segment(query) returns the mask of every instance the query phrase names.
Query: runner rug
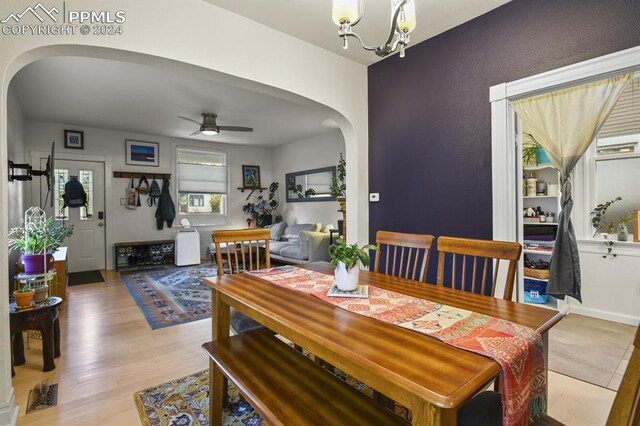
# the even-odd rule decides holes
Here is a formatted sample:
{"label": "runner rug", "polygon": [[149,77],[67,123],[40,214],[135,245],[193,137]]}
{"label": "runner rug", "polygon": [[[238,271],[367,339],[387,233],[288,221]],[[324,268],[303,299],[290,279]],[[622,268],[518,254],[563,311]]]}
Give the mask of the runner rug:
{"label": "runner rug", "polygon": [[505,426],[528,425],[531,417],[546,409],[546,378],[541,335],[531,328],[489,316],[382,289],[369,285],[369,297],[365,299],[326,297],[327,292],[335,283],[333,276],[295,267],[285,266],[254,271],[248,273],[277,285],[314,296],[341,308],[437,338],[447,344],[489,357],[499,363],[502,369],[503,403],[503,422]]}
{"label": "runner rug", "polygon": [[204,282],[204,278],[217,276],[216,265],[208,264],[191,267],[175,267],[122,274],[122,279],[152,329],[161,328],[209,318],[211,317],[211,288]]}

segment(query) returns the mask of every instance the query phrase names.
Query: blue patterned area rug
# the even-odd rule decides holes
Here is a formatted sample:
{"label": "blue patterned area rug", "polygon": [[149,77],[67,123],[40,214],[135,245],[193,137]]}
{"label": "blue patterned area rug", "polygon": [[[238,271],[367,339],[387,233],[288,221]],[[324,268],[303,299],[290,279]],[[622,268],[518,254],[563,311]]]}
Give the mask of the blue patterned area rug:
{"label": "blue patterned area rug", "polygon": [[217,270],[215,265],[208,264],[192,267],[171,267],[158,270],[149,270],[122,274],[122,279],[129,291],[140,308],[152,329],[161,328],[203,319],[211,318],[211,290],[204,282],[204,278],[217,276]]}

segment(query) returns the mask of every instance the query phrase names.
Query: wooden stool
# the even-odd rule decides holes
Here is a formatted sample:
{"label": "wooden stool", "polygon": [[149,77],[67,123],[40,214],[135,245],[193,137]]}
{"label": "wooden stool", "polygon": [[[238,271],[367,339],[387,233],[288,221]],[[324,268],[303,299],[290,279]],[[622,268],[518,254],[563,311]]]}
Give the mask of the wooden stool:
{"label": "wooden stool", "polygon": [[54,358],[60,357],[60,333],[58,307],[62,303],[62,299],[58,297],[50,297],[45,302],[36,305],[30,309],[18,310],[15,303],[11,303],[9,308],[10,314],[10,332],[11,338],[13,359],[12,368],[12,378],[15,374],[13,365],[23,365],[25,362],[23,337],[22,332],[28,330],[39,330],[42,336],[43,346],[43,371],[46,372],[55,369]]}

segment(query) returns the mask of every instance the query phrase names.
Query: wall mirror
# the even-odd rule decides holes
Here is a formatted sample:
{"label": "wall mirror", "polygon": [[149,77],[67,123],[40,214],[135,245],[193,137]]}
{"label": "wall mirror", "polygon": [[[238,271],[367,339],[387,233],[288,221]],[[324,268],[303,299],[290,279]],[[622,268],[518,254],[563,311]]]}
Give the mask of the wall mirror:
{"label": "wall mirror", "polygon": [[286,174],[286,202],[335,201],[335,197],[332,197],[330,187],[336,176],[336,166],[308,170]]}

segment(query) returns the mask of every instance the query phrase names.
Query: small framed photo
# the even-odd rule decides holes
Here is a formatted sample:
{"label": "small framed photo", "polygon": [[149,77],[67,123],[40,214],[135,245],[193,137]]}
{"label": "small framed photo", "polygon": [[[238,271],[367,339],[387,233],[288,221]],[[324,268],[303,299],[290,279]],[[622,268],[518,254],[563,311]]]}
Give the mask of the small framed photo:
{"label": "small framed photo", "polygon": [[159,167],[159,143],[133,140],[125,140],[126,148],[126,164],[129,165],[152,166]]}
{"label": "small framed photo", "polygon": [[260,174],[260,167],[251,165],[242,165],[243,181],[243,187],[248,188],[261,187]]}
{"label": "small framed photo", "polygon": [[74,149],[84,149],[84,136],[83,131],[69,130],[64,130],[64,141],[65,139],[64,147]]}

